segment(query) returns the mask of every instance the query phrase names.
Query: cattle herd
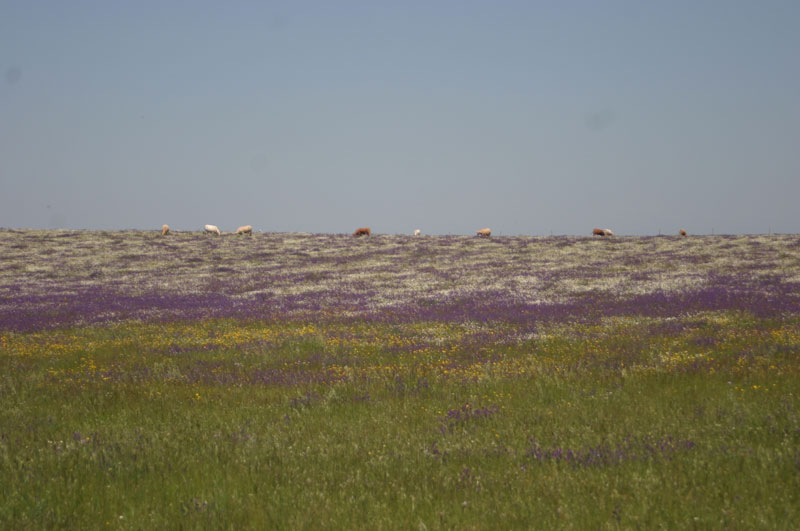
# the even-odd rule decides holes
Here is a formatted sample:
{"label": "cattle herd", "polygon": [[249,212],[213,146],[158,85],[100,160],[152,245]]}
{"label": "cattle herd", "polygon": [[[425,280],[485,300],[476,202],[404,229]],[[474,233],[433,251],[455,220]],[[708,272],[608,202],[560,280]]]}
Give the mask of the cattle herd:
{"label": "cattle herd", "polygon": [[[610,229],[606,228],[605,229],[595,228],[591,231],[593,236],[608,237],[614,236],[614,232]],[[352,237],[371,236],[371,231],[370,227],[359,227],[352,233]],[[212,234],[221,235],[222,233],[218,227],[214,225],[206,224],[203,231],[207,234]],[[239,226],[235,233],[237,235],[242,235],[246,234],[251,235],[253,229],[251,225]],[[487,238],[491,237],[491,228],[484,228],[476,231],[476,236]],[[167,224],[163,224],[161,233],[163,237],[170,233],[170,228]],[[681,228],[678,233],[681,236],[687,236],[687,231]],[[415,229],[412,235],[417,236],[421,235],[421,229]]]}

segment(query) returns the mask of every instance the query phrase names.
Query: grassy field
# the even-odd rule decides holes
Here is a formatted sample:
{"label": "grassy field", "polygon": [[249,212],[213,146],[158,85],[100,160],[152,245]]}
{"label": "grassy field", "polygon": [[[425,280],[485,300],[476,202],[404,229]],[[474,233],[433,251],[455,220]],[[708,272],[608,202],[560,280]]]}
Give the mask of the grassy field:
{"label": "grassy field", "polygon": [[0,230],[0,456],[0,529],[292,528],[443,529],[794,528],[800,511],[800,236],[632,237],[594,240],[589,237],[433,237],[272,234],[215,237],[183,233]]}

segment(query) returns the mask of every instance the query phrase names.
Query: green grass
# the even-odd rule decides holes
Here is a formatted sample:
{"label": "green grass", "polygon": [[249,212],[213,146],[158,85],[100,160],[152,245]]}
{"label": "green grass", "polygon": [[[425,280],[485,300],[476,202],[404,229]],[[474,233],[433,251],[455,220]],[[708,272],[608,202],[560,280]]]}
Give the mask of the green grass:
{"label": "green grass", "polygon": [[[0,362],[0,481],[0,527],[7,529],[76,528],[429,528],[791,528],[800,516],[800,321],[760,320],[741,314],[709,314],[685,319],[689,325],[674,333],[653,332],[654,320],[615,319],[596,325],[566,324],[542,328],[535,337],[520,337],[507,327],[483,327],[498,338],[480,343],[472,325],[412,324],[329,324],[217,321],[161,325],[139,324],[3,335]],[[253,374],[270,375],[271,381],[257,381]]]}

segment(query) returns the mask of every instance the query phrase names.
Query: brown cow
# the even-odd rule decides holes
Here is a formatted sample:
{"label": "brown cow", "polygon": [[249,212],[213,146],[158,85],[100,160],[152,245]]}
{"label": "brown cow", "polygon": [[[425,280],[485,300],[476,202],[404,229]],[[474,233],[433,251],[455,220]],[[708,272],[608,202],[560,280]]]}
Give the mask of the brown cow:
{"label": "brown cow", "polygon": [[594,228],[592,232],[593,236],[606,236],[605,230],[597,228]]}
{"label": "brown cow", "polygon": [[680,229],[679,232],[680,236],[687,236],[687,233],[685,229]]}
{"label": "brown cow", "polygon": [[357,228],[353,234],[353,237],[368,236],[372,235],[371,234],[371,229],[368,227],[360,227],[362,228]]}
{"label": "brown cow", "polygon": [[489,228],[485,228],[477,231],[476,230],[476,234],[477,236],[486,237],[490,237],[491,235],[491,229]]}
{"label": "brown cow", "polygon": [[252,234],[252,226],[250,225],[246,225],[238,228],[236,232],[237,235],[246,234]]}
{"label": "brown cow", "polygon": [[169,226],[165,224],[163,225],[162,226],[162,236],[164,236],[168,234],[170,230]]}

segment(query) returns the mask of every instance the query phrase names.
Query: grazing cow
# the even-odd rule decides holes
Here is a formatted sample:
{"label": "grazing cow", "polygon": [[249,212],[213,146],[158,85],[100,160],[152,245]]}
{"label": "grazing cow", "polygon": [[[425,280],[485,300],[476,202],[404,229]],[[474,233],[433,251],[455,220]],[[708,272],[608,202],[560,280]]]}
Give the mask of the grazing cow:
{"label": "grazing cow", "polygon": [[237,235],[246,234],[252,234],[252,226],[250,225],[246,225],[238,228],[236,232]]}
{"label": "grazing cow", "polygon": [[606,228],[607,229],[604,229],[605,236],[614,236],[614,234],[610,229]]}
{"label": "grazing cow", "polygon": [[595,228],[594,228],[592,232],[593,236],[600,236],[602,237],[607,235],[603,229]]}
{"label": "grazing cow", "polygon": [[162,236],[164,236],[168,234],[170,230],[169,226],[167,224],[163,224],[165,225],[162,225]]}
{"label": "grazing cow", "polygon": [[477,231],[476,230],[476,235],[482,237],[487,237],[487,238],[491,236],[491,229],[489,228],[484,228]]}
{"label": "grazing cow", "polygon": [[685,229],[680,229],[679,232],[680,236],[687,236],[687,233]]}
{"label": "grazing cow", "polygon": [[353,237],[368,236],[372,235],[371,234],[371,229],[368,227],[360,227],[362,228],[357,228],[353,234]]}
{"label": "grazing cow", "polygon": [[415,237],[416,236],[419,236],[421,234],[421,230],[419,229],[415,229],[413,233]]}
{"label": "grazing cow", "polygon": [[221,233],[218,227],[214,225],[210,225],[208,224],[204,226],[205,233],[208,234],[214,234],[221,235]]}

